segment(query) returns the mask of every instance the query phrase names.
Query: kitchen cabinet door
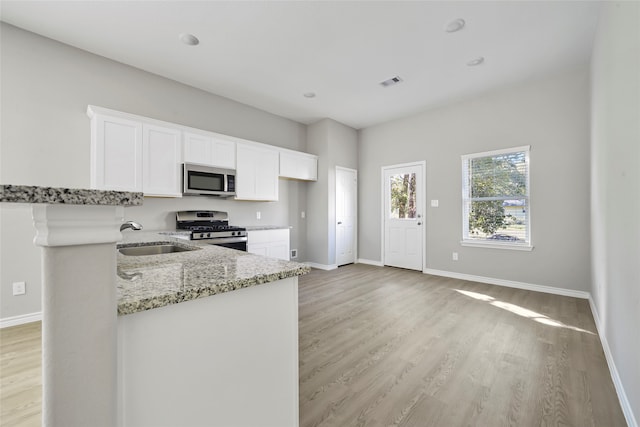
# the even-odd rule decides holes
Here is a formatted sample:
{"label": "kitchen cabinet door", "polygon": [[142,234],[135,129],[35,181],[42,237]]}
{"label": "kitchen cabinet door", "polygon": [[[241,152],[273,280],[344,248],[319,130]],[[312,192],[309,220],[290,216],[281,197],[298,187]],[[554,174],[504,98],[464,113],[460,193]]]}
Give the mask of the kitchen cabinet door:
{"label": "kitchen cabinet door", "polygon": [[236,169],[236,142],[213,137],[213,156],[212,165],[218,167],[232,169]]}
{"label": "kitchen cabinet door", "polygon": [[243,200],[278,201],[278,194],[279,154],[276,149],[272,149],[267,146],[237,143],[236,172],[236,199]]}
{"label": "kitchen cabinet door", "polygon": [[211,166],[213,157],[213,147],[212,138],[207,136],[194,133],[184,132],[184,163],[191,163],[203,164]]}
{"label": "kitchen cabinet door", "polygon": [[310,181],[317,181],[317,156],[301,152],[281,151],[280,156],[279,175],[282,177]]}
{"label": "kitchen cabinet door", "polygon": [[270,230],[254,230],[248,231],[247,251],[254,254],[286,260],[290,260],[290,233],[289,229],[272,229]]}
{"label": "kitchen cabinet door", "polygon": [[236,149],[235,142],[214,136],[210,135],[188,132],[184,132],[184,162],[202,164],[216,167],[232,169],[236,169]]}
{"label": "kitchen cabinet door", "polygon": [[90,182],[91,188],[102,190],[127,191],[141,192],[143,187],[142,160],[142,124],[134,121],[106,116],[94,115],[91,121],[91,172]]}
{"label": "kitchen cabinet door", "polygon": [[181,184],[182,161],[181,150],[181,132],[176,129],[146,124],[143,124],[143,191],[146,196],[182,197]]}

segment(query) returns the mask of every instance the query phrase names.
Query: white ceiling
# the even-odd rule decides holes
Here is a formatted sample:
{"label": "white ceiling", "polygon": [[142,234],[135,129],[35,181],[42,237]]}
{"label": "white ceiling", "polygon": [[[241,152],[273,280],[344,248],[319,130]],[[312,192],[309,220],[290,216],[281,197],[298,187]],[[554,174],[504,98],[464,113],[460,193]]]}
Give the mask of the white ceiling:
{"label": "white ceiling", "polygon": [[[400,117],[448,102],[587,62],[590,56],[600,7],[600,2],[562,1],[223,1],[14,1],[2,0],[0,17],[3,21],[62,42],[303,123],[311,123],[321,118],[328,117],[358,129]],[[183,45],[177,35],[185,32],[195,34],[202,42],[196,47]],[[462,17],[467,23],[462,31],[450,33],[444,31],[447,22]],[[405,81],[386,89],[378,83],[397,75]],[[486,58],[484,64],[469,68],[465,63],[479,56]],[[302,95],[312,91],[318,95],[310,100]]]}

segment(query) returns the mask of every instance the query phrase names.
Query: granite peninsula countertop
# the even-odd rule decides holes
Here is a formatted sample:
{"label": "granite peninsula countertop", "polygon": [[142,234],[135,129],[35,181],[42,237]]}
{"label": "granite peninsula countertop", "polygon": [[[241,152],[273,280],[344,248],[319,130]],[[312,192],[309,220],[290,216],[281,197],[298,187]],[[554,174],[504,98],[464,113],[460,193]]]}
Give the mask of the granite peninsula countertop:
{"label": "granite peninsula countertop", "polygon": [[190,251],[148,256],[127,256],[117,252],[117,285],[118,315],[125,315],[152,309],[275,281],[308,273],[311,269],[307,265],[265,257],[222,247],[176,238],[157,232],[125,231],[123,241],[118,244],[119,248],[125,246],[142,246],[160,242],[165,242],[185,247],[194,247],[198,249]]}
{"label": "granite peninsula countertop", "polygon": [[243,226],[240,227],[244,227],[248,231],[270,230],[283,229],[290,229],[291,227],[292,226],[287,226],[267,225],[263,225]]}
{"label": "granite peninsula countertop", "polygon": [[13,203],[44,204],[98,205],[123,206],[143,205],[143,193],[139,192],[103,191],[104,190],[81,189],[62,188],[16,185],[0,185],[0,202]]}

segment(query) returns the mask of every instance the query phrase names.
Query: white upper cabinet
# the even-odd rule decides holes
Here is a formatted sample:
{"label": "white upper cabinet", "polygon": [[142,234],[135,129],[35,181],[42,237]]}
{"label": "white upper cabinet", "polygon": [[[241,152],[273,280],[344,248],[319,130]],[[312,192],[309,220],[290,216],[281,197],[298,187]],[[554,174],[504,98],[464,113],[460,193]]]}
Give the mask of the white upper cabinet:
{"label": "white upper cabinet", "polygon": [[102,190],[126,191],[143,192],[142,155],[142,123],[126,119],[96,115],[92,115],[91,130],[91,188]]}
{"label": "white upper cabinet", "polygon": [[182,193],[181,184],[182,160],[181,151],[181,131],[173,128],[144,124],[143,129],[143,193],[148,196],[158,196],[181,197]]}
{"label": "white upper cabinet", "polygon": [[280,155],[279,174],[281,177],[312,181],[317,181],[317,156],[310,154],[299,152],[285,150],[281,150]]}
{"label": "white upper cabinet", "polygon": [[279,153],[277,149],[261,144],[253,144],[237,143],[236,172],[236,199],[243,200],[278,201],[278,194]]}
{"label": "white upper cabinet", "polygon": [[188,163],[195,163],[224,168],[232,169],[236,169],[236,142],[209,135],[184,131],[184,161]]}
{"label": "white upper cabinet", "polygon": [[91,140],[91,188],[107,190],[143,192],[145,196],[180,197],[182,193],[181,188],[181,130],[146,123],[135,116],[96,107],[89,106],[87,112],[91,120],[92,135]]}
{"label": "white upper cabinet", "polygon": [[182,197],[182,162],[188,162],[236,170],[236,200],[277,201],[279,177],[313,181],[317,180],[317,156],[197,129],[95,106],[88,105],[87,113],[91,120],[91,187],[96,189],[143,192],[145,196]]}
{"label": "white upper cabinet", "polygon": [[184,132],[184,161],[187,163],[194,163],[210,165],[213,159],[213,142],[212,138],[202,135],[188,132]]}

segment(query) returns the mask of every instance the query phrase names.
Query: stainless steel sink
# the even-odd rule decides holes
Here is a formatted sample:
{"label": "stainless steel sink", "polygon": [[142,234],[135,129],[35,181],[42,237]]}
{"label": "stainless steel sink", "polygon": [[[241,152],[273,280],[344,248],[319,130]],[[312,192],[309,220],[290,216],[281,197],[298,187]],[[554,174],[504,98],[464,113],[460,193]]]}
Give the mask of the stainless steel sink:
{"label": "stainless steel sink", "polygon": [[122,247],[118,249],[121,254],[128,256],[137,256],[156,255],[180,252],[185,252],[195,250],[199,248],[191,248],[183,246],[180,246],[168,243],[163,243],[163,244],[139,246]]}

